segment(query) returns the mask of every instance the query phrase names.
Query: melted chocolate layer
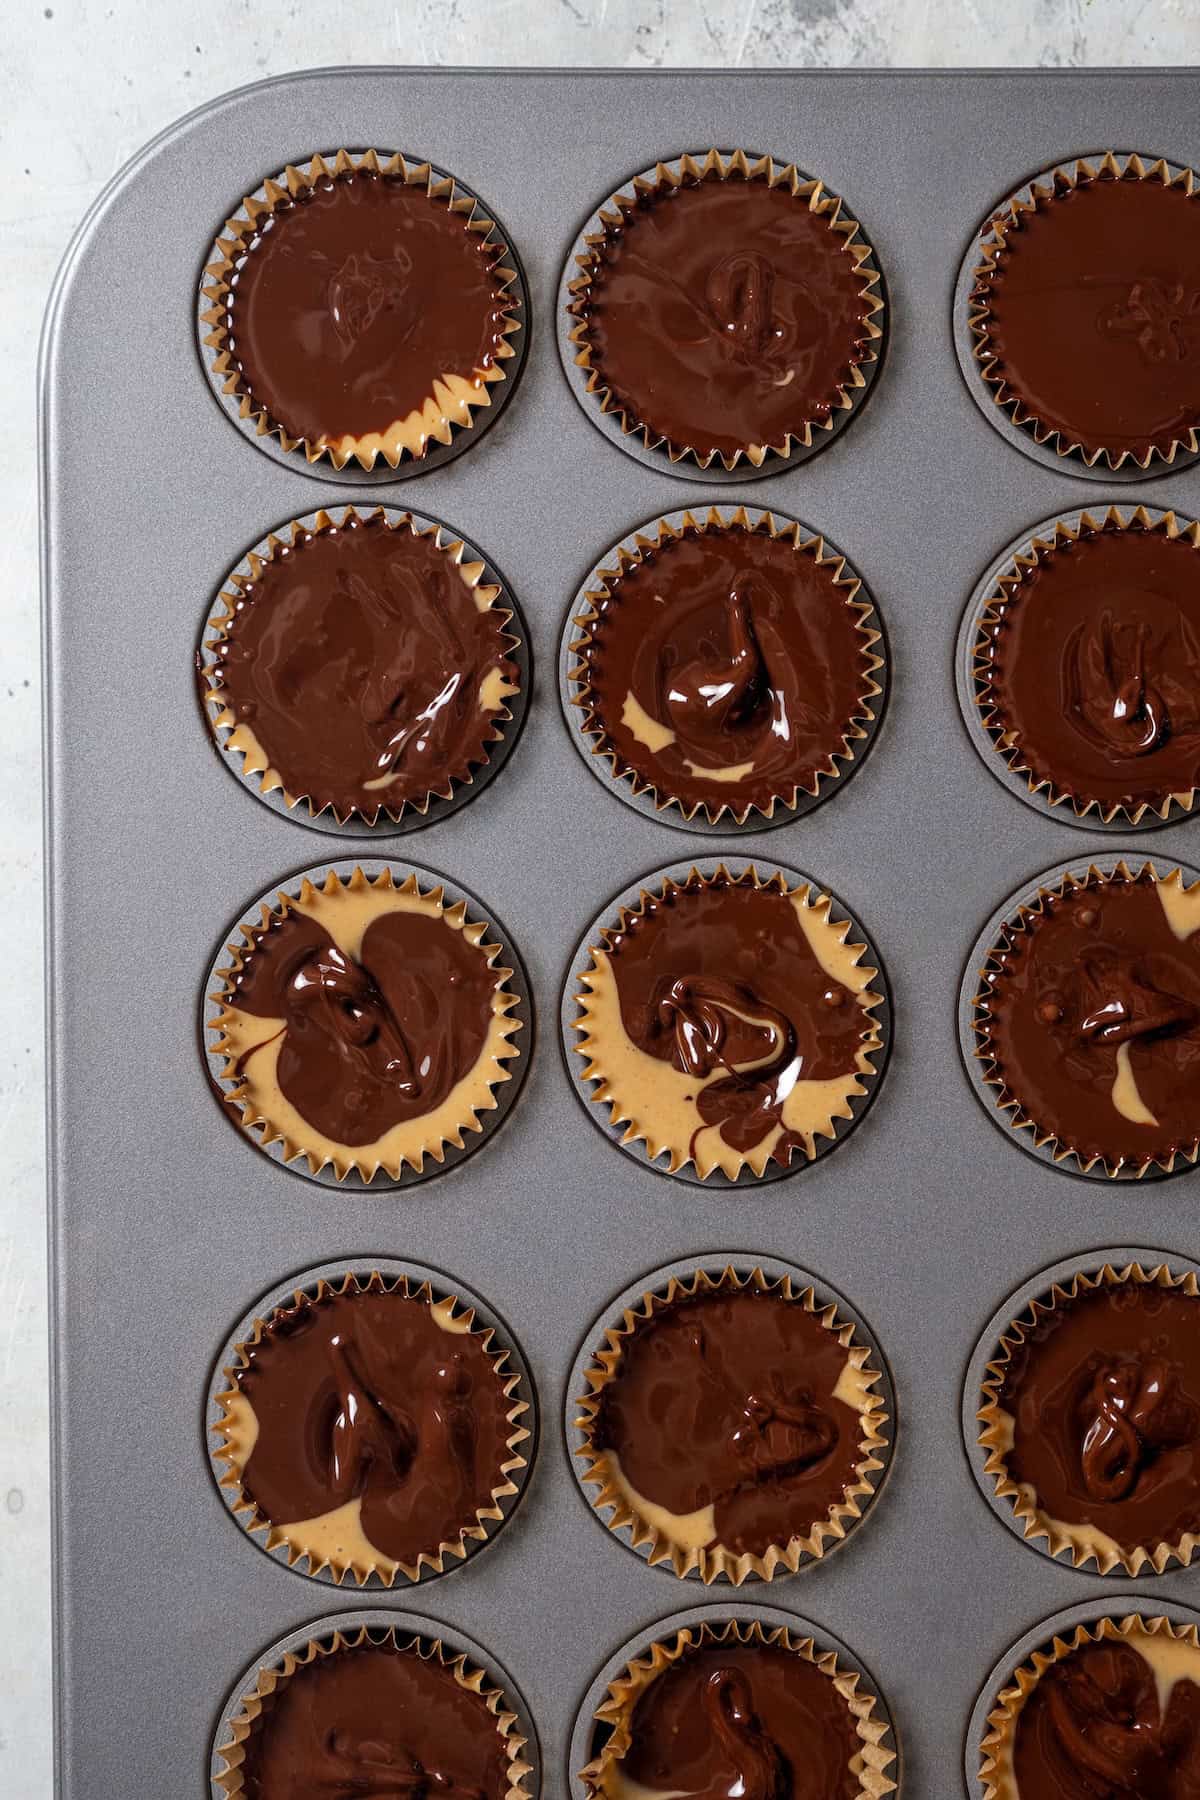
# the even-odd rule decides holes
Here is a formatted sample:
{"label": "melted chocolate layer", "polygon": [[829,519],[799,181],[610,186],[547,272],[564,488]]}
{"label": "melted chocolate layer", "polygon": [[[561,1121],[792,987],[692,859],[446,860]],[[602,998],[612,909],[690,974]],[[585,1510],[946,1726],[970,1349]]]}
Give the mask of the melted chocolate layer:
{"label": "melted chocolate layer", "polygon": [[1188,792],[1200,783],[1200,555],[1188,539],[1134,528],[1102,530],[1057,548],[1024,576],[991,632],[990,671],[997,720],[1013,734],[1033,776],[1078,799],[1130,808],[1161,805],[1171,794]]}
{"label": "melted chocolate layer", "polygon": [[[1161,1159],[1194,1146],[1200,1135],[1200,956],[1195,938],[1181,941],[1170,928],[1153,878],[1115,879],[1051,896],[1006,949],[990,1000],[991,1048],[1004,1085],[1038,1127],[1084,1158],[1099,1156],[1111,1164]],[[1127,1064],[1142,1106],[1155,1122],[1139,1123],[1117,1110],[1113,1088],[1121,1071],[1118,1059],[1127,1046]]]}
{"label": "melted chocolate layer", "polygon": [[[350,1146],[375,1142],[396,1124],[432,1112],[476,1063],[487,1038],[498,979],[481,950],[436,915],[390,910],[373,920],[364,933],[359,961],[346,956],[318,922],[294,910],[248,933],[253,943],[232,983],[228,1003],[251,1015],[285,1020],[276,1071],[281,1091],[306,1121],[327,1137]],[[256,1049],[242,1059],[251,1068]]]}
{"label": "melted chocolate layer", "polygon": [[[798,1080],[823,1079],[849,1074],[869,1028],[856,997],[827,974],[810,948],[792,900],[777,888],[756,887],[750,878],[721,877],[652,898],[611,937],[612,964],[625,1033],[639,1049],[697,1078],[697,1106],[705,1126],[717,1126],[725,1143],[746,1154],[779,1125],[786,1098]],[[801,1140],[784,1131],[772,1155],[785,1165]],[[703,1087],[698,1084],[718,1068],[727,1074]]]}
{"label": "melted chocolate layer", "polygon": [[1108,1641],[1083,1646],[1053,1665],[1038,1681],[1017,1719],[1013,1758],[1019,1800],[1134,1800],[1189,1800],[1200,1788],[1200,1687],[1189,1678],[1176,1682],[1163,1709],[1152,1668],[1131,1643]]}
{"label": "melted chocolate layer", "polygon": [[501,611],[491,607],[481,610],[451,559],[433,540],[377,516],[304,535],[244,584],[224,638],[216,647],[213,677],[236,723],[250,728],[291,796],[311,798],[317,811],[329,804],[342,818],[356,811],[368,819],[439,792],[486,760],[499,706],[481,703],[483,684],[496,671],[511,688],[518,682]]}
{"label": "melted chocolate layer", "polygon": [[463,1688],[444,1665],[412,1648],[367,1642],[301,1666],[263,1699],[261,1716],[251,1725],[241,1771],[247,1800],[354,1800],[367,1794],[394,1800],[503,1800],[508,1790],[507,1759],[497,1722],[480,1696]]}
{"label": "melted chocolate layer", "polygon": [[847,241],[784,184],[715,175],[644,197],[600,245],[589,291],[577,305],[594,369],[632,419],[677,446],[730,455],[758,444],[782,451],[789,435],[828,421],[840,393],[867,354],[869,305]]}
{"label": "melted chocolate layer", "polygon": [[248,248],[229,295],[226,324],[230,347],[247,393],[291,436],[313,442],[382,433],[425,405],[439,379],[493,368],[504,339],[503,326],[513,307],[496,275],[501,249],[469,229],[465,218],[402,177],[358,171],[324,179],[275,205]]}
{"label": "melted chocolate layer", "polygon": [[371,1544],[387,1558],[409,1564],[460,1538],[503,1481],[510,1425],[502,1375],[476,1335],[442,1329],[427,1302],[398,1291],[351,1291],[325,1294],[274,1314],[262,1339],[244,1350],[248,1366],[236,1374],[235,1385],[254,1410],[259,1432],[242,1475],[242,1488],[266,1519],[279,1526],[309,1520],[361,1498],[361,1528]]}
{"label": "melted chocolate layer", "polygon": [[985,347],[1000,360],[996,372],[1038,422],[1089,452],[1106,450],[1144,456],[1152,447],[1164,453],[1200,422],[1200,203],[1155,179],[1087,179],[1022,214],[1020,224],[1009,232],[994,270],[979,275],[973,297],[987,304]]}
{"label": "melted chocolate layer", "polygon": [[[621,761],[660,793],[691,805],[768,808],[777,796],[790,802],[797,789],[815,790],[818,772],[827,772],[854,720],[864,716],[864,696],[869,690],[865,641],[846,591],[835,584],[834,573],[788,541],[759,531],[729,527],[670,538],[620,575],[608,596],[598,601],[583,659],[595,714]],[[673,738],[664,744],[627,705],[631,695],[641,713]],[[732,782],[724,777],[742,767],[746,772]]]}
{"label": "melted chocolate layer", "polygon": [[1014,1350],[999,1396],[999,1405],[1014,1418],[1014,1442],[1005,1459],[1012,1480],[1032,1486],[1040,1508],[1055,1519],[1100,1530],[1127,1550],[1179,1542],[1185,1533],[1200,1531],[1200,1298],[1129,1280],[1115,1287],[1102,1287],[1056,1304]]}
{"label": "melted chocolate layer", "polygon": [[847,1367],[847,1352],[814,1313],[781,1295],[751,1287],[682,1299],[640,1324],[623,1346],[615,1377],[603,1390],[593,1438],[596,1448],[616,1453],[624,1475],[641,1496],[679,1516],[713,1505],[716,1542],[737,1554],[758,1554],[806,1534],[856,1485],[862,1429],[858,1411],[833,1394]]}
{"label": "melted chocolate layer", "polygon": [[683,1792],[693,1800],[858,1800],[862,1786],[849,1765],[862,1748],[850,1710],[831,1679],[809,1661],[784,1647],[733,1642],[700,1646],[666,1668],[641,1695],[632,1714],[630,1748],[622,1762],[622,1774],[652,1791]]}

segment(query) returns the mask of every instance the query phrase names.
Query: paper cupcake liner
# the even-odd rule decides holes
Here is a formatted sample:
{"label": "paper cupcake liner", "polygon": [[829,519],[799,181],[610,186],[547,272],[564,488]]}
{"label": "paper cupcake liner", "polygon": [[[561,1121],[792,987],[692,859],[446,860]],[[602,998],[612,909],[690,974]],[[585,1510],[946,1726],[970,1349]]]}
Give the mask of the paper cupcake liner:
{"label": "paper cupcake liner", "polygon": [[[225,579],[202,628],[196,661],[201,707],[223,761],[247,790],[282,814],[314,828],[343,835],[397,835],[445,818],[479,794],[508,759],[523,725],[531,682],[527,631],[512,594],[484,555],[444,524],[411,511],[382,506],[365,509],[348,506],[332,510],[320,509],[282,524],[248,551]],[[464,758],[447,772],[445,783],[420,799],[405,799],[396,807],[380,805],[370,814],[356,808],[344,814],[331,803],[289,790],[252,728],[236,720],[221,689],[217,655],[245,588],[258,579],[264,567],[308,536],[344,529],[349,520],[367,521],[381,518],[393,529],[431,538],[459,571],[465,585],[495,609],[504,628],[502,642],[506,658],[516,669],[516,682],[507,681],[480,758]]]}
{"label": "paper cupcake liner", "polygon": [[[211,1085],[227,1116],[256,1146],[296,1172],[328,1186],[371,1188],[403,1186],[455,1165],[488,1138],[511,1108],[530,1059],[512,1039],[529,1025],[528,985],[508,936],[488,921],[474,897],[426,869],[367,860],[319,865],[304,871],[261,898],[233,927],[204,984],[201,1031]],[[252,1080],[236,1073],[237,1058],[254,1047],[237,1037],[244,1014],[229,1003],[232,983],[252,942],[251,934],[275,915],[296,909],[356,904],[380,894],[394,896],[412,908],[446,919],[447,928],[463,930],[497,976],[490,1035],[476,1063],[434,1111],[402,1123],[372,1145],[337,1144],[309,1125],[277,1090],[271,1094],[269,1110],[255,1095],[264,1078],[257,1069]],[[270,1029],[254,1038],[265,1045]]]}
{"label": "paper cupcake liner", "polygon": [[[1019,1645],[993,1678],[990,1705],[976,1751],[977,1760],[971,1768],[974,1731],[968,1739],[968,1783],[976,1794],[982,1790],[983,1800],[1020,1800],[1012,1762],[1017,1723],[1026,1704],[1045,1672],[1070,1654],[1090,1644],[1142,1641],[1168,1666],[1181,1652],[1200,1651],[1200,1642],[1195,1615],[1183,1615],[1176,1608],[1162,1609],[1147,1601],[1156,1611],[1097,1616],[1076,1622],[1079,1610],[1046,1622],[1033,1637],[1050,1632],[1031,1653]],[[994,1691],[1002,1680],[1008,1684]],[[1135,1605],[1139,1597],[1128,1597]]]}
{"label": "paper cupcake liner", "polygon": [[[803,1270],[747,1256],[710,1268],[685,1264],[651,1274],[639,1289],[620,1297],[588,1334],[587,1347],[571,1376],[566,1425],[576,1476],[590,1505],[612,1533],[618,1534],[652,1566],[665,1566],[679,1578],[694,1577],[708,1585],[722,1579],[737,1587],[749,1579],[768,1581],[816,1562],[845,1542],[874,1500],[889,1469],[895,1404],[879,1349],[839,1299],[827,1299]],[[619,1374],[625,1344],[641,1325],[678,1302],[701,1293],[739,1292],[750,1286],[777,1295],[811,1312],[845,1349],[860,1405],[859,1459],[854,1486],[802,1536],[769,1547],[765,1553],[736,1553],[720,1545],[700,1547],[681,1544],[639,1511],[636,1499],[605,1451],[596,1449],[593,1437],[604,1391]]]}
{"label": "paper cupcake liner", "polygon": [[[882,277],[872,250],[840,198],[790,164],[741,149],[724,153],[714,148],[658,163],[632,177],[597,208],[570,249],[560,282],[558,311],[560,355],[570,386],[587,414],[622,448],[661,469],[665,457],[679,474],[696,479],[751,479],[802,461],[826,446],[860,408],[878,371],[884,343],[886,319]],[[829,396],[833,411],[826,421],[813,420],[775,445],[751,446],[732,453],[707,453],[666,439],[625,410],[591,363],[585,311],[600,249],[622,227],[625,214],[647,197],[715,173],[719,178],[766,179],[772,187],[784,184],[814,212],[828,218],[831,230],[844,237],[861,281],[863,299],[869,310],[863,326],[867,342],[847,381]]]}
{"label": "paper cupcake liner", "polygon": [[1035,1292],[1010,1301],[1003,1310],[1003,1324],[990,1324],[979,1344],[987,1360],[980,1380],[975,1358],[967,1380],[972,1393],[964,1392],[964,1419],[969,1406],[968,1445],[980,1484],[997,1516],[1041,1554],[1104,1575],[1162,1574],[1173,1563],[1184,1567],[1193,1560],[1200,1537],[1187,1532],[1175,1543],[1160,1542],[1127,1550],[1099,1530],[1058,1520],[1042,1507],[1032,1486],[1015,1481],[1006,1462],[1012,1442],[1013,1420],[1000,1403],[1004,1382],[1014,1354],[1049,1313],[1091,1291],[1134,1283],[1200,1296],[1200,1281],[1195,1268],[1175,1267],[1147,1251],[1132,1257],[1113,1251],[1098,1265],[1094,1254],[1035,1278]]}
{"label": "paper cupcake liner", "polygon": [[382,1610],[335,1616],[298,1631],[271,1648],[245,1674],[228,1700],[217,1731],[211,1766],[211,1790],[215,1800],[239,1800],[246,1795],[243,1772],[246,1743],[263,1711],[264,1701],[301,1668],[367,1643],[411,1651],[448,1669],[461,1687],[476,1694],[493,1718],[508,1761],[504,1800],[536,1800],[538,1790],[536,1749],[524,1706],[506,1676],[502,1687],[491,1673],[494,1660],[472,1646],[458,1650],[454,1641],[467,1642],[457,1630],[443,1638],[433,1621]]}
{"label": "paper cupcake liner", "polygon": [[[490,1542],[513,1511],[530,1474],[536,1426],[532,1386],[526,1367],[513,1346],[512,1336],[464,1285],[417,1266],[386,1259],[365,1259],[353,1266],[338,1262],[301,1274],[264,1297],[238,1325],[222,1351],[209,1384],[206,1443],[221,1498],[240,1527],[259,1547],[302,1575],[330,1583],[390,1588],[403,1581],[415,1584],[445,1572]],[[303,1541],[305,1534],[289,1523],[278,1525],[261,1512],[245,1491],[241,1480],[246,1461],[238,1404],[242,1397],[236,1376],[251,1364],[247,1352],[270,1335],[275,1322],[331,1294],[396,1292],[425,1301],[453,1330],[475,1336],[489,1356],[509,1402],[507,1453],[488,1498],[455,1539],[440,1542],[411,1563],[392,1560],[368,1542],[356,1520],[350,1533],[363,1539],[357,1550],[349,1542],[325,1547]]]}
{"label": "paper cupcake liner", "polygon": [[959,271],[954,306],[956,351],[970,392],[989,421],[1017,447],[1049,467],[1102,480],[1140,480],[1152,475],[1159,467],[1182,468],[1200,452],[1200,439],[1194,429],[1172,443],[1165,454],[1154,447],[1142,458],[1129,451],[1085,450],[1082,445],[1044,424],[1016,393],[1010,390],[989,346],[990,309],[986,295],[977,290],[1002,257],[1009,231],[1019,228],[1023,216],[1067,193],[1080,182],[1104,175],[1159,181],[1192,192],[1197,178],[1192,170],[1162,158],[1108,150],[1052,166],[1031,178],[990,211],[970,240]]}
{"label": "paper cupcake liner", "polygon": [[[344,480],[395,480],[438,465],[476,441],[511,395],[524,358],[528,307],[524,278],[514,254],[492,213],[462,182],[427,162],[414,162],[402,154],[371,149],[352,152],[342,148],[287,167],[243,199],[223,225],[207,255],[198,299],[197,330],[201,357],[214,395],[246,436],[292,467],[302,460],[316,475],[326,460]],[[432,204],[443,205],[466,220],[469,229],[497,249],[496,282],[507,296],[503,343],[493,366],[442,376],[418,412],[346,450],[326,441],[293,437],[245,387],[227,334],[226,303],[237,272],[263,222],[279,203],[325,179],[361,169],[381,175],[402,177],[406,185],[423,188]]]}
{"label": "paper cupcake liner", "polygon": [[1033,772],[998,713],[991,684],[989,631],[997,625],[1033,570],[1080,539],[1105,531],[1135,529],[1188,539],[1200,551],[1200,525],[1179,513],[1141,505],[1123,510],[1115,504],[1094,510],[1077,510],[1051,517],[1017,539],[994,560],[975,587],[962,617],[956,652],[956,682],[960,706],[971,740],[990,772],[1012,792],[1044,814],[1062,818],[1070,811],[1072,821],[1095,831],[1152,830],[1191,815],[1196,803],[1196,789],[1166,795],[1160,805],[1142,804],[1131,809],[1080,797]]}
{"label": "paper cupcake liner", "polygon": [[[863,760],[883,716],[888,675],[881,621],[861,579],[827,539],[784,515],[745,506],[723,512],[719,507],[671,513],[651,520],[613,547],[590,574],[572,605],[563,632],[560,657],[562,697],[572,739],[590,769],[621,797],[666,823],[690,830],[707,827],[727,833],[783,824],[803,815],[832,794]],[[861,689],[854,713],[845,723],[839,743],[807,787],[797,786],[773,798],[765,808],[755,802],[738,809],[726,803],[686,802],[654,785],[619,754],[594,708],[586,658],[598,605],[615,592],[626,573],[665,543],[695,532],[752,531],[792,541],[798,553],[833,571],[834,584],[844,590],[847,607],[856,614],[860,639]]]}
{"label": "paper cupcake liner", "polygon": [[[677,863],[654,871],[616,897],[593,922],[577,947],[563,992],[560,1020],[568,1070],[585,1111],[615,1144],[659,1172],[708,1188],[743,1187],[794,1175],[844,1140],[862,1117],[876,1094],[891,1044],[891,1003],[884,970],[871,940],[843,903],[810,877],[779,863],[762,876],[754,863],[727,865],[719,860]],[[800,898],[815,927],[825,935],[829,953],[844,964],[842,981],[862,994],[863,1034],[853,1071],[847,1071],[844,1093],[807,1135],[803,1160],[794,1154],[783,1164],[773,1161],[769,1138],[744,1155],[719,1140],[697,1157],[689,1140],[702,1125],[698,1113],[682,1142],[645,1115],[635,1084],[606,1069],[604,1037],[597,1035],[598,971],[607,966],[610,938],[653,899],[673,889],[709,887],[716,878],[744,882]]]}
{"label": "paper cupcake liner", "polygon": [[1002,963],[1003,953],[1043,910],[1046,900],[1081,887],[1094,887],[1115,879],[1135,879],[1143,874],[1162,882],[1172,881],[1188,896],[1200,879],[1200,872],[1173,859],[1160,861],[1110,856],[1091,860],[1083,870],[1075,861],[1050,869],[998,909],[976,941],[964,971],[959,994],[959,1045],[970,1081],[990,1117],[1023,1148],[1054,1166],[1088,1178],[1110,1181],[1158,1179],[1187,1172],[1200,1156],[1200,1137],[1187,1151],[1177,1151],[1164,1159],[1157,1156],[1110,1162],[1098,1155],[1089,1156],[1044,1130],[1007,1086],[997,1068],[991,1049],[988,997]]}
{"label": "paper cupcake liner", "polygon": [[778,1614],[722,1618],[709,1608],[707,1616],[682,1625],[673,1634],[657,1636],[633,1654],[612,1675],[593,1714],[593,1744],[598,1726],[608,1735],[577,1775],[579,1792],[589,1800],[628,1800],[631,1789],[619,1779],[619,1765],[632,1744],[631,1721],[637,1702],[656,1679],[688,1653],[702,1647],[727,1643],[783,1648],[812,1664],[833,1683],[853,1718],[861,1747],[850,1768],[859,1785],[855,1800],[878,1800],[897,1791],[897,1758],[890,1721],[862,1670],[853,1666],[841,1652],[806,1633],[805,1622],[781,1623]]}

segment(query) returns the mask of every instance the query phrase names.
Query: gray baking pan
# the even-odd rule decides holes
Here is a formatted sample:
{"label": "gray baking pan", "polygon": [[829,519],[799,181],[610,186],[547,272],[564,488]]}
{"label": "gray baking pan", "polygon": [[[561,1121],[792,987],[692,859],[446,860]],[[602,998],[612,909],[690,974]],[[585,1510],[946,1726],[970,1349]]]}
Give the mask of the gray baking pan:
{"label": "gray baking pan", "polygon": [[[540,1450],[520,1507],[487,1551],[400,1602],[508,1670],[538,1730],[546,1800],[566,1794],[572,1721],[597,1671],[680,1607],[729,1608],[732,1597],[651,1571],[582,1506],[562,1438],[564,1384],[590,1324],[630,1282],[676,1258],[716,1259],[745,1245],[799,1264],[865,1314],[887,1352],[902,1423],[890,1478],[868,1523],[838,1554],[754,1594],[847,1645],[879,1682],[901,1743],[907,1800],[962,1800],[964,1744],[974,1699],[1007,1648],[1063,1606],[1119,1603],[1123,1590],[1197,1605],[1200,1570],[1129,1583],[1077,1572],[1029,1552],[979,1500],[961,1438],[958,1403],[973,1344],[1003,1298],[1059,1258],[1133,1240],[1183,1254],[1195,1246],[1200,1173],[1136,1187],[1070,1180],[1009,1142],[974,1098],[958,1056],[954,1000],[971,943],[996,906],[1037,872],[1095,849],[1095,837],[1022,804],[979,760],[954,699],[954,631],[980,569],[1039,520],[1102,501],[1104,486],[1070,466],[1044,468],[989,425],[965,385],[953,344],[951,296],[968,237],[999,199],[1055,160],[1133,143],[1194,166],[1200,158],[1196,74],[575,74],[367,70],[310,73],[236,93],[171,128],[116,178],[81,227],[55,288],[42,356],[42,460],[46,615],[58,1764],[62,1800],[206,1800],[211,1739],[231,1685],[264,1649],[347,1600],[269,1559],[230,1519],[207,1469],[202,1396],[213,1358],[256,1297],[305,1267],[384,1256],[454,1272],[512,1327],[543,1405]],[[318,505],[361,501],[363,491],[262,452],[214,404],[196,351],[193,310],[203,255],[232,202],[285,163],[340,142],[390,145],[451,171],[495,208],[521,259],[531,298],[528,362],[510,404],[469,451],[370,497],[449,521],[492,556],[521,600],[536,669],[527,724],[506,765],[470,805],[421,831],[418,860],[474,894],[520,946],[534,1002],[533,1065],[506,1126],[456,1169],[399,1193],[332,1191],[291,1176],[226,1125],[208,1093],[194,1037],[201,986],[222,930],[260,893],[312,860],[312,835],[241,790],[215,755],[194,701],[191,656],[203,607],[248,543]],[[704,485],[622,453],[589,418],[565,380],[555,345],[555,290],[571,241],[601,199],[656,158],[708,143],[758,148],[824,179],[865,222],[888,289],[889,344],[868,404],[816,457],[753,483],[753,499],[827,533],[862,574],[887,621],[893,677],[889,709],[864,765],[808,817],[737,841],[737,859],[812,869],[869,928],[892,984],[894,1052],[877,1100],[840,1149],[791,1180],[712,1193],[647,1170],[595,1130],[565,1076],[553,1019],[574,944],[611,897],[650,869],[715,848],[618,802],[575,753],[557,702],[554,653],[567,603],[606,549],[647,518],[707,502]],[[1139,483],[1137,498],[1197,516],[1200,467]],[[1153,834],[1154,859],[1200,860],[1187,820]],[[415,840],[378,836],[369,852],[403,863]]]}

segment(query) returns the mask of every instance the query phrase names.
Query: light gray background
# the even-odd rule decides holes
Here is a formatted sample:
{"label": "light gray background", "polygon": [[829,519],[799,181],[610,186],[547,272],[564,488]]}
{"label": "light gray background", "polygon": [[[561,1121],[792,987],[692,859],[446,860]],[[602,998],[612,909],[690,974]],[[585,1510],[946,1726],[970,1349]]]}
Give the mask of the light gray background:
{"label": "light gray background", "polygon": [[[46,1435],[42,1220],[39,850],[33,362],[44,292],[71,230],[104,181],[156,130],[199,101],[248,79],[314,63],[350,62],[789,66],[832,64],[1182,64],[1200,62],[1200,24],[1188,0],[1136,6],[1120,0],[1026,0],[892,5],[886,0],[737,0],[728,7],[613,0],[504,4],[502,0],[427,0],[397,8],[360,1],[314,10],[217,2],[202,14],[181,4],[33,4],[20,0],[5,21],[0,77],[6,179],[0,197],[5,246],[0,313],[0,398],[9,429],[0,435],[0,588],[6,613],[0,644],[0,748],[6,777],[0,836],[6,878],[0,902],[7,961],[0,997],[0,1136],[7,1159],[0,1189],[0,1619],[0,1791],[13,1800],[43,1800],[49,1792]],[[286,867],[306,860],[297,833],[280,850]],[[843,532],[851,555],[862,554],[862,537],[848,519]],[[1029,466],[1029,518],[1044,513]],[[1008,801],[995,820],[1017,827],[1015,803]],[[672,1603],[670,1584],[650,1596],[660,1611]],[[1049,834],[1044,861],[1052,861],[1063,838]],[[131,1527],[114,1513],[115,1536]],[[614,829],[624,815],[608,800]],[[792,1604],[813,1605],[804,1589]],[[1148,495],[1173,491],[1151,482]]]}

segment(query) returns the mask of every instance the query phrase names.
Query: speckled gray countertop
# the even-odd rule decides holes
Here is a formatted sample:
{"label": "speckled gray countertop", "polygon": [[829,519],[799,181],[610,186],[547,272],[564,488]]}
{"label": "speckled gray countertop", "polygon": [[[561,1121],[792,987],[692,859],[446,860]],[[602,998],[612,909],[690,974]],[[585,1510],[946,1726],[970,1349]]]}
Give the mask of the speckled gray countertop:
{"label": "speckled gray countertop", "polygon": [[231,87],[292,68],[343,63],[648,67],[979,66],[1191,65],[1200,63],[1200,11],[1193,0],[732,0],[413,0],[389,7],[372,0],[338,0],[324,7],[215,0],[202,10],[180,0],[19,0],[6,16],[0,78],[4,181],[0,191],[4,302],[0,309],[0,408],[11,425],[0,437],[0,584],[6,626],[0,638],[0,760],[6,772],[0,823],[4,979],[0,983],[0,1142],[6,1167],[0,1190],[0,1619],[0,1793],[8,1800],[45,1800],[50,1794],[47,1442],[42,1104],[41,939],[35,409],[35,354],[46,290],[72,230],[105,181],[147,140],[174,117]]}

